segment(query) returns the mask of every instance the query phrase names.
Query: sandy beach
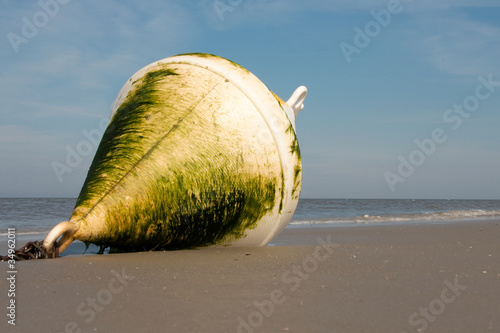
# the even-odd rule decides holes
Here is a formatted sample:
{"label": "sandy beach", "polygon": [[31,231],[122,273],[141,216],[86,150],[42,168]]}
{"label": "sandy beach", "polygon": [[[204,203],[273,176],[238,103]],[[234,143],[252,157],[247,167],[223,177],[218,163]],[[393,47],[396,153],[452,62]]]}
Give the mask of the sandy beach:
{"label": "sandy beach", "polygon": [[[284,332],[500,332],[500,221],[473,221],[463,223],[310,227],[288,228],[268,246],[259,248],[211,248],[196,250],[98,255],[71,255],[59,259],[17,262],[15,280],[15,326],[8,324],[9,316],[3,316],[1,332]],[[7,314],[9,281],[4,278],[0,285],[2,307]],[[9,277],[7,263],[1,263],[5,276]]]}

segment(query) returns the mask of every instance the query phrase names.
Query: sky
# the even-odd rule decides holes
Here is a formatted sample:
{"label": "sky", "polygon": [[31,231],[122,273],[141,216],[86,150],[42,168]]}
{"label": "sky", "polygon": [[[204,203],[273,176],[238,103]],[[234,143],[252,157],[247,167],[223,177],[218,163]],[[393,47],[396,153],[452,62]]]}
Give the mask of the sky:
{"label": "sky", "polygon": [[34,1],[0,0],[0,197],[77,197],[109,117],[111,107],[121,87],[136,71],[152,62],[181,53],[202,52],[225,57],[247,68],[285,101],[299,85],[309,88],[304,110],[299,113],[296,126],[303,164],[302,198],[500,199],[500,3],[496,0],[412,0],[360,0],[356,1],[340,0],[162,0],[143,1],[117,0],[48,0]]}

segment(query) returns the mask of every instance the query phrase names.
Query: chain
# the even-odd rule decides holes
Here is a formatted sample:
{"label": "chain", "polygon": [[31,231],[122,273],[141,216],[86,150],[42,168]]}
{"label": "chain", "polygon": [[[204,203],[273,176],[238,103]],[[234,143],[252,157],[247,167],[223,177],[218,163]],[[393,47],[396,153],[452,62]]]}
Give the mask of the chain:
{"label": "chain", "polygon": [[49,258],[43,246],[43,241],[32,241],[34,242],[29,242],[23,247],[17,250],[12,254],[5,256],[0,257],[1,261],[16,260],[16,261]]}

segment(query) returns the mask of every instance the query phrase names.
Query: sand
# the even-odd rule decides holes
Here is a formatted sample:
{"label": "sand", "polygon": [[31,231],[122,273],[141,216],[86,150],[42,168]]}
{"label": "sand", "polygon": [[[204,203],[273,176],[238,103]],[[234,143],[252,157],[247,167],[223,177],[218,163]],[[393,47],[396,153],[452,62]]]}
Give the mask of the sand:
{"label": "sand", "polygon": [[[198,250],[78,256],[67,256],[59,259],[18,262],[16,278],[16,326],[9,325],[7,314],[9,283],[4,277],[0,284],[1,301],[4,313],[0,330],[6,332],[272,332],[500,332],[500,221],[473,221],[465,223],[312,227],[288,228],[268,246],[259,248],[211,248]],[[1,267],[7,277],[7,264],[2,262]]]}

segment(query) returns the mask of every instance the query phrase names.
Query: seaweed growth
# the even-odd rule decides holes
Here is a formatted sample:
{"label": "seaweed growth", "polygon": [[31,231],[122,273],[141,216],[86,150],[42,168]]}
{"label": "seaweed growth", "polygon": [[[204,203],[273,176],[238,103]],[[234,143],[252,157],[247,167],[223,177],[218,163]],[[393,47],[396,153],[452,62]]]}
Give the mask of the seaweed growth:
{"label": "seaweed growth", "polygon": [[77,202],[75,211],[70,221],[91,227],[91,221],[99,220],[100,229],[94,227],[85,240],[103,246],[111,246],[114,251],[127,251],[190,248],[219,244],[242,237],[245,230],[254,228],[258,220],[273,210],[282,190],[283,184],[278,184],[276,175],[270,170],[257,171],[248,167],[234,143],[242,141],[232,133],[217,132],[208,126],[214,110],[202,108],[201,103],[223,80],[216,78],[198,87],[198,91],[193,94],[176,92],[170,87],[182,87],[182,69],[173,70],[160,64],[141,79],[134,82],[134,86],[116,112],[101,142]]}

